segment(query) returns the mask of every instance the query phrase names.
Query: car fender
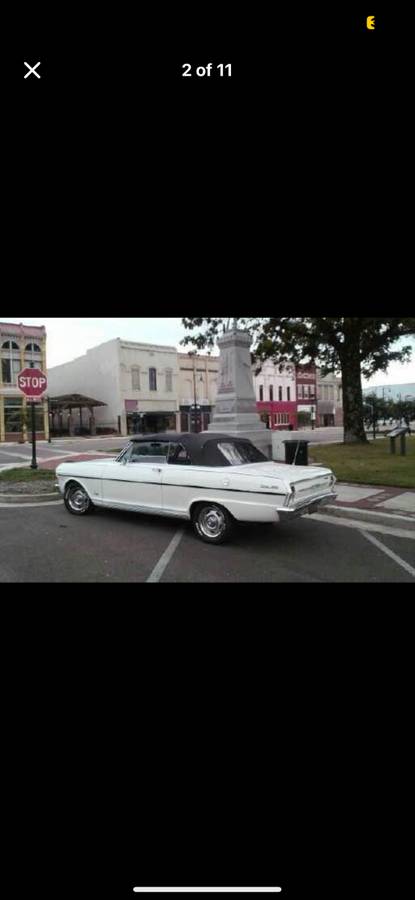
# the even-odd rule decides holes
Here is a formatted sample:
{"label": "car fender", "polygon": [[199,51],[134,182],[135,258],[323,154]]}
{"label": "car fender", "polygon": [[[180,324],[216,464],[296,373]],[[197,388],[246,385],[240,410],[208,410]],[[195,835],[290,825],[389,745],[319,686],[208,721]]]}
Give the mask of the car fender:
{"label": "car fender", "polygon": [[[276,502],[277,498],[272,496],[262,497],[253,495],[252,498],[241,492],[241,498],[234,497],[230,497],[229,492],[219,491],[203,495],[197,495],[193,497],[188,509],[190,519],[195,505],[201,503],[205,504],[212,503],[218,504],[227,510],[236,521],[277,522],[278,518]],[[282,500],[280,504],[282,507]]]}
{"label": "car fender", "polygon": [[101,498],[101,481],[97,479],[92,480],[82,475],[69,474],[67,475],[57,475],[57,481],[59,489],[62,495],[64,495],[67,487],[71,482],[79,484],[83,488],[90,498],[92,500]]}

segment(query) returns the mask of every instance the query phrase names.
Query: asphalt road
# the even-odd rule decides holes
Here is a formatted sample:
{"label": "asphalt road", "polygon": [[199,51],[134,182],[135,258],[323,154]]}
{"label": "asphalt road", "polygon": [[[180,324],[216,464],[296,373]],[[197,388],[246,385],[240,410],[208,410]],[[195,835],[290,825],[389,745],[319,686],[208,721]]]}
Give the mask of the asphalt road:
{"label": "asphalt road", "polygon": [[215,547],[204,544],[194,536],[190,524],[180,521],[108,510],[97,510],[93,515],[83,518],[71,517],[62,504],[50,506],[44,505],[33,507],[16,507],[0,508],[0,582],[140,582],[153,581],[185,583],[254,582],[322,583],[327,582],[368,583],[399,582],[413,584],[415,577],[415,539],[386,534],[367,532],[333,523],[319,522],[307,517],[275,526],[249,525],[238,528],[231,543]]}

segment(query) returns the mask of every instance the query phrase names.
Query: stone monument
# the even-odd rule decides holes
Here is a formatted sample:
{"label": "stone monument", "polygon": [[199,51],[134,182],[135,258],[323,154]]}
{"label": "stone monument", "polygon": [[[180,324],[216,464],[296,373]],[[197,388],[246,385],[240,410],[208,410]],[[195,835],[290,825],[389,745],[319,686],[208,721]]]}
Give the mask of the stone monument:
{"label": "stone monument", "polygon": [[261,420],[257,411],[250,351],[252,340],[250,333],[238,328],[238,320],[234,319],[232,324],[217,341],[220,351],[220,364],[217,396],[213,419],[208,428],[208,432],[223,432],[238,437],[247,438],[270,459],[271,457],[271,433]]}

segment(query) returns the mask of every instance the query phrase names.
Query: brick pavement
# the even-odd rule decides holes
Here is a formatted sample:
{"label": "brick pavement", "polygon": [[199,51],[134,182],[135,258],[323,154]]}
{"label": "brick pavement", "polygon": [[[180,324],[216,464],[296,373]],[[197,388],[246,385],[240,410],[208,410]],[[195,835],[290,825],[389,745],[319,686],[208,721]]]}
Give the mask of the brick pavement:
{"label": "brick pavement", "polygon": [[333,505],[340,508],[376,511],[383,513],[402,513],[415,520],[415,490],[386,486],[358,485],[338,483],[335,488],[338,493],[337,499]]}

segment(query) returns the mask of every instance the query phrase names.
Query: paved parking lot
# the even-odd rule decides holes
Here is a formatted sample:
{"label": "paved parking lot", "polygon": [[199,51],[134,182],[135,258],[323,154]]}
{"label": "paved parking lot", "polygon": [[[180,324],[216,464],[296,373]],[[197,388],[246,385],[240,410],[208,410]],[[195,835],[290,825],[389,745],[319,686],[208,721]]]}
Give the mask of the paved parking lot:
{"label": "paved parking lot", "polygon": [[68,515],[63,504],[0,508],[0,582],[140,582],[155,581],[185,583],[286,582],[309,583],[339,582],[358,583],[400,582],[413,584],[415,577],[415,531],[403,536],[362,525],[358,528],[343,526],[340,521],[322,522],[308,517],[274,526],[252,524],[238,528],[231,543],[219,546],[208,546],[194,537],[190,524],[174,520],[107,510],[98,510],[91,516],[79,518]]}

